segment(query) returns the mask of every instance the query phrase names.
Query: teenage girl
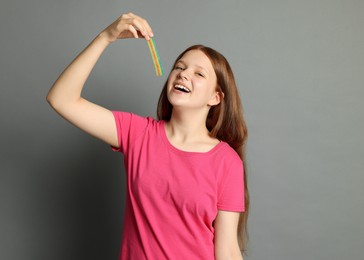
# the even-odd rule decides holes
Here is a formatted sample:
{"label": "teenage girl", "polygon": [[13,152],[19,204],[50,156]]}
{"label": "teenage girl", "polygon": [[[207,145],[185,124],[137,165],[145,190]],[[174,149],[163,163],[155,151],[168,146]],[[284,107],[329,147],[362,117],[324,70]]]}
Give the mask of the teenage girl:
{"label": "teenage girl", "polygon": [[47,95],[47,101],[61,116],[79,128],[110,145],[114,150],[123,153],[127,176],[127,195],[121,248],[119,259],[131,260],[192,259],[241,259],[246,243],[246,224],[249,201],[246,178],[243,167],[244,157],[244,146],[247,136],[247,129],[243,118],[241,104],[233,74],[227,60],[217,51],[201,45],[192,46],[178,56],[160,95],[157,111],[158,120],[125,112],[112,111],[88,101],[81,96],[82,89],[93,67],[107,46],[119,39],[134,38],[150,39],[153,35],[153,31],[146,20],[132,13],[123,15],[101,32],[74,60],[57,79]]}

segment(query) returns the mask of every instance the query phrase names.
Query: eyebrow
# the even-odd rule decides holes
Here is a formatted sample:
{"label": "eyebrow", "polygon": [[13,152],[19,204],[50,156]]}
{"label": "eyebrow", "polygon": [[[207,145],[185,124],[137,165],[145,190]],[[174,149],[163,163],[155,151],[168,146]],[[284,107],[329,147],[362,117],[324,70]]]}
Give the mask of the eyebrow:
{"label": "eyebrow", "polygon": [[[210,73],[208,69],[207,69],[202,66],[198,65],[193,65],[196,67],[203,70],[204,71],[209,74]],[[174,64],[176,64],[181,63],[186,66],[186,63],[181,59],[179,60]]]}

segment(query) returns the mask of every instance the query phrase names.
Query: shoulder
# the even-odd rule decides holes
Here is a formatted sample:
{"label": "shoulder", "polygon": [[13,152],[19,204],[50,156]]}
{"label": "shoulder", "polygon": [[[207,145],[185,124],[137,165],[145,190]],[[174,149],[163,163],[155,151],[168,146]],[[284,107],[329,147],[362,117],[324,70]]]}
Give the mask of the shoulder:
{"label": "shoulder", "polygon": [[150,116],[142,116],[131,112],[127,112],[123,111],[112,110],[112,112],[116,121],[119,122],[124,122],[122,123],[128,122],[136,124],[140,123],[143,124],[156,124],[161,123],[158,121]]}
{"label": "shoulder", "polygon": [[242,163],[242,161],[238,153],[227,143],[223,141],[221,141],[218,146],[217,152],[222,159],[226,160],[231,163],[238,163],[238,164]]}
{"label": "shoulder", "polygon": [[228,175],[233,174],[237,174],[241,175],[243,171],[243,161],[237,153],[228,143],[221,141],[209,154],[208,162],[214,170],[217,175],[217,178],[224,178]]}

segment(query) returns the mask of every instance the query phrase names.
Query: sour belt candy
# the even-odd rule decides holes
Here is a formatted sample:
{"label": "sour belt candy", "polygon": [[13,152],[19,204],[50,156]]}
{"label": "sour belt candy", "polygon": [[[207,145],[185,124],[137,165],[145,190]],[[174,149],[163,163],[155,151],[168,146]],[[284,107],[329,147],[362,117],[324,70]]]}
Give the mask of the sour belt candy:
{"label": "sour belt candy", "polygon": [[148,46],[152,57],[156,73],[157,76],[162,76],[164,73],[161,63],[160,58],[158,54],[158,52],[156,48],[154,39],[152,37],[151,39],[146,42],[148,42]]}

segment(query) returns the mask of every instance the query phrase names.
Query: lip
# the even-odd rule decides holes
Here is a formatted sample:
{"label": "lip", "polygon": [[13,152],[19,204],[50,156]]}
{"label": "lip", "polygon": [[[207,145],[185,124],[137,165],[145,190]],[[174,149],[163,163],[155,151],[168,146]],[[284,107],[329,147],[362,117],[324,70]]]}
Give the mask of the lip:
{"label": "lip", "polygon": [[182,92],[186,94],[191,93],[191,89],[181,82],[177,81],[178,82],[174,82],[172,88],[173,86],[174,91],[175,90],[181,91],[177,89],[179,88],[176,88],[176,85],[178,85],[182,86],[188,90],[189,91],[188,93],[184,92]]}

